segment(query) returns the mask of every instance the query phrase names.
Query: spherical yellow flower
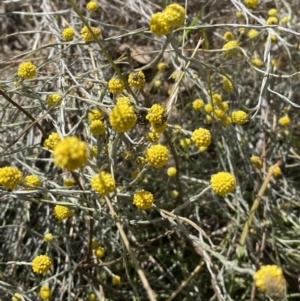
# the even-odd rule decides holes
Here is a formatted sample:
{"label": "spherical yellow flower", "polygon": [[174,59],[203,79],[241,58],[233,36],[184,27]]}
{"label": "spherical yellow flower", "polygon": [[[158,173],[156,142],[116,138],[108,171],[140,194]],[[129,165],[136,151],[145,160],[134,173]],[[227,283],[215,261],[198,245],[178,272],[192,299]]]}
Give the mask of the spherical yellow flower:
{"label": "spherical yellow flower", "polygon": [[73,179],[71,178],[66,178],[64,181],[63,186],[67,187],[74,186],[75,183]]}
{"label": "spherical yellow flower", "polygon": [[118,132],[124,132],[128,131],[135,126],[137,117],[136,116],[133,106],[125,104],[126,103],[117,103],[114,107],[110,113],[109,118],[111,126]]}
{"label": "spherical yellow flower", "polygon": [[138,89],[143,87],[145,85],[145,81],[146,82],[144,73],[141,71],[137,71],[139,72],[134,72],[130,73],[128,78],[128,82],[130,86]]}
{"label": "spherical yellow flower", "polygon": [[237,50],[237,45],[238,47],[239,43],[237,40],[232,40],[224,44],[222,48],[224,56],[225,55],[229,55],[227,56],[235,54]]}
{"label": "spherical yellow flower", "polygon": [[250,161],[254,168],[259,169],[261,169],[263,164],[261,159],[260,158],[260,157],[253,155],[252,157],[251,155]]}
{"label": "spherical yellow flower", "polygon": [[156,144],[158,145],[151,145],[146,151],[146,158],[148,162],[150,165],[151,166],[155,168],[160,168],[164,166],[167,162],[169,158],[169,153],[168,148],[160,144]]}
{"label": "spherical yellow flower", "polygon": [[213,111],[213,105],[210,103],[209,103],[205,105],[204,108],[205,112],[210,113],[214,112]]}
{"label": "spherical yellow flower", "polygon": [[53,240],[53,234],[51,233],[45,233],[43,237],[43,240],[46,242],[52,242]]}
{"label": "spherical yellow flower", "polygon": [[253,280],[255,281],[255,285],[263,292],[269,295],[272,299],[281,300],[285,298],[286,294],[286,283],[285,278],[284,278],[282,269],[276,265],[264,265],[260,267],[260,268],[253,276]]}
{"label": "spherical yellow flower", "polygon": [[88,301],[96,301],[96,297],[95,294],[91,293],[90,295],[89,293]]}
{"label": "spherical yellow flower", "polygon": [[291,121],[289,117],[288,116],[284,116],[280,118],[279,121],[278,121],[281,126],[285,126],[290,124]]}
{"label": "spherical yellow flower", "polygon": [[189,147],[191,143],[191,139],[187,138],[183,138],[181,139],[180,140],[180,146],[184,148],[188,148]]}
{"label": "spherical yellow flower", "polygon": [[284,24],[287,23],[292,19],[288,16],[284,16],[281,18],[281,22]]}
{"label": "spherical yellow flower", "polygon": [[90,125],[89,128],[90,126],[90,132],[95,136],[100,136],[104,134],[105,132],[105,125],[103,121],[99,120],[93,120]]}
{"label": "spherical yellow flower", "polygon": [[60,205],[56,205],[54,208],[54,214],[57,220],[61,221],[73,215],[73,211],[68,208],[70,207]]}
{"label": "spherical yellow flower", "polygon": [[162,62],[158,63],[157,67],[160,72],[165,72],[167,67],[166,63],[165,62]]}
{"label": "spherical yellow flower", "polygon": [[120,96],[122,97],[118,97],[116,100],[117,105],[118,104],[122,104],[131,105],[131,101],[129,97],[124,96]]}
{"label": "spherical yellow flower", "polygon": [[221,121],[221,122],[223,126],[227,126],[232,123],[232,118],[229,116],[225,116],[219,120]]}
{"label": "spherical yellow flower", "polygon": [[99,6],[98,6],[97,2],[93,1],[91,1],[87,3],[86,7],[88,11],[92,11],[92,12],[97,10]]}
{"label": "spherical yellow flower", "polygon": [[35,187],[31,187],[33,186],[37,187],[41,186],[41,182],[40,178],[36,175],[27,175],[24,179],[24,184],[29,186],[26,187],[27,190],[31,190]]}
{"label": "spherical yellow flower", "polygon": [[263,65],[262,59],[261,61],[259,58],[252,57],[254,58],[251,58],[251,61],[252,65],[253,65],[258,68],[262,67]]}
{"label": "spherical yellow flower", "polygon": [[204,101],[201,99],[195,99],[192,104],[194,110],[202,110],[204,106]]}
{"label": "spherical yellow flower", "polygon": [[93,145],[91,150],[91,154],[94,158],[95,157],[98,155],[98,146],[97,145]]}
{"label": "spherical yellow flower", "polygon": [[227,111],[229,107],[228,103],[224,101],[225,102],[222,102],[218,105],[221,110],[226,111]]}
{"label": "spherical yellow flower", "polygon": [[219,105],[222,101],[222,96],[218,93],[213,93],[211,97],[212,101],[211,99],[212,104],[217,105]]}
{"label": "spherical yellow flower", "polygon": [[36,257],[35,257],[32,262],[32,268],[35,273],[39,273],[42,274],[46,273],[50,270],[52,263],[51,258],[46,255],[40,255]]}
{"label": "spherical yellow flower", "polygon": [[102,112],[98,109],[93,109],[88,113],[88,117],[89,121],[99,120],[103,117]]}
{"label": "spherical yellow flower", "polygon": [[231,91],[233,88],[232,82],[225,76],[223,76],[223,84],[222,88],[226,91]]}
{"label": "spherical yellow flower", "polygon": [[103,171],[98,174],[93,176],[92,177],[90,181],[91,186],[93,190],[100,194],[107,195],[115,190],[115,182],[112,176],[108,173],[104,171]]}
{"label": "spherical yellow flower", "polygon": [[103,258],[105,254],[105,249],[102,247],[97,247],[94,251],[95,256],[98,258]]}
{"label": "spherical yellow flower", "polygon": [[218,173],[211,176],[211,180],[210,181],[214,192],[221,196],[225,196],[227,194],[232,192],[235,188],[235,180],[234,176],[227,172],[218,172]]}
{"label": "spherical yellow flower", "polygon": [[234,34],[233,35],[232,31],[226,31],[223,36],[223,37],[226,41],[230,41],[235,39]]}
{"label": "spherical yellow flower", "polygon": [[29,61],[25,61],[27,62],[23,62],[19,65],[17,75],[25,79],[30,79],[36,76],[36,66]]}
{"label": "spherical yellow flower", "polygon": [[151,131],[147,133],[146,138],[149,142],[154,143],[158,142],[159,138],[159,133],[154,131]]}
{"label": "spherical yellow flower", "polygon": [[238,111],[233,111],[231,114],[232,122],[238,124],[243,124],[247,122],[248,120],[248,114],[245,112],[241,110],[236,110]]}
{"label": "spherical yellow flower", "polygon": [[45,300],[50,299],[52,294],[50,289],[49,286],[45,285],[43,285],[40,289],[39,295],[42,300]]}
{"label": "spherical yellow flower", "polygon": [[156,12],[158,13],[153,14],[150,19],[149,21],[150,25],[150,31],[154,34],[159,36],[162,35],[167,35],[170,31],[171,28],[168,19],[168,15],[164,13],[160,12]]}
{"label": "spherical yellow flower", "polygon": [[168,25],[169,23],[170,27],[177,28],[184,24],[185,18],[185,11],[184,7],[183,7],[177,3],[174,3],[167,5],[164,11],[164,12],[167,16],[168,20]]}
{"label": "spherical yellow flower", "polygon": [[119,94],[123,92],[125,87],[124,82],[119,78],[111,78],[108,83],[108,88],[110,92],[111,93],[115,94]]}
{"label": "spherical yellow flower", "polygon": [[53,150],[56,145],[60,140],[61,142],[61,139],[58,133],[56,132],[52,132],[49,136],[44,142],[44,147],[50,150]]}
{"label": "spherical yellow flower", "polygon": [[278,18],[274,16],[272,16],[268,18],[266,22],[268,25],[277,25],[279,22]]}
{"label": "spherical yellow flower", "polygon": [[[278,165],[273,171],[273,176],[276,177],[280,176],[281,174],[281,169]],[[270,171],[273,167],[274,166],[270,166],[268,170],[269,173]]]}
{"label": "spherical yellow flower", "polygon": [[193,131],[191,138],[194,143],[195,143],[198,148],[203,147],[208,147],[211,143],[211,134],[209,130],[202,128],[200,128]]}
{"label": "spherical yellow flower", "polygon": [[137,208],[141,210],[145,210],[151,208],[154,202],[154,197],[152,193],[148,191],[144,191],[143,189],[136,192],[133,197],[133,203]]}
{"label": "spherical yellow flower", "polygon": [[18,293],[16,293],[12,296],[11,301],[23,301],[22,295]]}
{"label": "spherical yellow flower", "polygon": [[259,32],[255,29],[250,29],[247,34],[247,37],[250,38],[254,38],[258,36]]}
{"label": "spherical yellow flower", "polygon": [[135,164],[140,167],[144,166],[146,162],[146,161],[145,157],[141,156],[137,156],[135,160]]}
{"label": "spherical yellow flower", "polygon": [[215,109],[213,112],[213,116],[217,119],[223,119],[225,116],[225,112],[223,110],[219,109]]}
{"label": "spherical yellow flower", "polygon": [[10,166],[6,166],[8,167],[4,167],[0,168],[0,184],[6,189],[12,190],[16,188],[18,184],[22,181],[22,173],[18,168]]}
{"label": "spherical yellow flower", "polygon": [[169,167],[167,170],[167,175],[170,177],[174,177],[176,175],[177,171],[175,167]]}
{"label": "spherical yellow flower", "polygon": [[62,34],[63,38],[68,41],[73,39],[73,38],[75,34],[75,32],[73,28],[71,27],[65,27],[67,28],[63,29]]}
{"label": "spherical yellow flower", "polygon": [[243,18],[244,16],[242,12],[243,11],[237,11],[236,13],[236,17],[239,19]]}
{"label": "spherical yellow flower", "polygon": [[61,104],[62,100],[62,99],[61,95],[56,93],[51,93],[53,94],[48,95],[46,99],[48,106],[51,107],[57,106]]}
{"label": "spherical yellow flower", "polygon": [[161,133],[165,131],[166,130],[168,126],[166,122],[165,122],[161,124],[156,124],[152,123],[151,126],[151,130],[157,133]]}
{"label": "spherical yellow flower", "polygon": [[[84,42],[89,42],[94,40],[94,38],[92,34],[90,32],[87,26],[84,26],[81,30],[81,37],[86,41]],[[90,26],[91,29],[94,34],[98,39],[101,34],[101,30],[99,28]]]}
{"label": "spherical yellow flower", "polygon": [[120,276],[116,275],[113,275],[112,280],[112,284],[115,285],[119,284],[121,280]]}
{"label": "spherical yellow flower", "polygon": [[167,118],[165,109],[162,105],[158,104],[154,104],[149,110],[148,115],[147,113],[146,119],[150,122],[152,126],[157,127],[161,126],[161,125],[165,124]]}
{"label": "spherical yellow flower", "polygon": [[268,13],[269,16],[277,16],[277,9],[275,8],[273,8],[269,10]]}
{"label": "spherical yellow flower", "polygon": [[251,8],[255,8],[258,4],[259,0],[244,0],[244,4],[249,7]]}

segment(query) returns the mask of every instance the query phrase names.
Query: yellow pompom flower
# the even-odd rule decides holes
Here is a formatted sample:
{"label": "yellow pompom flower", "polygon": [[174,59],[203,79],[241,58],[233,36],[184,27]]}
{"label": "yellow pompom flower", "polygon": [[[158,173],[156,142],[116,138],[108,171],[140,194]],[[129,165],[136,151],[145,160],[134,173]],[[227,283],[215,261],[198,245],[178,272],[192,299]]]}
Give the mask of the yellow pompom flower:
{"label": "yellow pompom flower", "polygon": [[45,233],[43,237],[43,240],[46,242],[52,242],[53,240],[53,234],[51,233]]}
{"label": "yellow pompom flower", "polygon": [[250,29],[247,34],[247,37],[250,38],[254,38],[258,36],[259,32],[255,29]]}
{"label": "yellow pompom flower", "polygon": [[214,192],[221,196],[225,196],[227,194],[232,192],[235,188],[235,180],[234,176],[227,172],[218,172],[218,173],[211,176],[211,180],[210,181]]}
{"label": "yellow pompom flower", "polygon": [[252,155],[250,159],[250,161],[253,167],[257,169],[261,169],[263,164],[261,159],[260,158],[260,157],[253,155]]}
{"label": "yellow pompom flower", "polygon": [[23,301],[22,295],[18,293],[16,293],[12,296],[11,301]]}
{"label": "yellow pompom flower", "polygon": [[[278,165],[273,171],[273,176],[276,177],[280,176],[281,174],[281,169]],[[273,167],[274,166],[270,166],[268,170],[269,173],[270,171]]]}
{"label": "yellow pompom flower", "polygon": [[222,88],[226,91],[231,91],[233,88],[232,82],[227,78],[229,77],[223,76],[223,83]]}
{"label": "yellow pompom flower", "polygon": [[135,160],[135,164],[140,167],[144,166],[146,162],[145,157],[141,156],[137,156]]}
{"label": "yellow pompom flower", "polygon": [[50,150],[53,150],[56,145],[60,140],[61,142],[61,139],[58,133],[56,132],[52,132],[49,136],[44,142],[44,147]]}
{"label": "yellow pompom flower", "polygon": [[90,132],[95,136],[100,136],[104,134],[105,132],[105,125],[103,121],[99,120],[93,120],[90,125],[89,128],[90,126]]}
{"label": "yellow pompom flower", "polygon": [[233,35],[232,31],[226,31],[223,36],[223,37],[226,41],[230,41],[235,39],[234,34]]}
{"label": "yellow pompom flower", "polygon": [[158,63],[157,67],[160,72],[165,72],[167,67],[166,63],[165,62],[162,62]]}
{"label": "yellow pompom flower", "polygon": [[284,299],[286,296],[286,283],[285,278],[284,278],[282,269],[276,265],[262,265],[259,270],[254,273],[253,278],[255,282],[256,288],[257,286],[260,290],[268,295],[273,299],[280,300]]}
{"label": "yellow pompom flower", "polygon": [[89,121],[99,120],[103,117],[102,112],[98,109],[93,109],[88,113],[88,117]]}
{"label": "yellow pompom flower", "polygon": [[86,7],[88,11],[92,11],[92,12],[97,10],[99,6],[98,6],[97,2],[93,1],[91,1],[87,3]]}
{"label": "yellow pompom flower", "polygon": [[213,105],[210,103],[209,103],[205,105],[204,108],[205,112],[210,113],[214,112],[213,111]]}
{"label": "yellow pompom flower", "polygon": [[112,284],[115,285],[119,284],[121,280],[120,276],[116,275],[113,275],[112,278]]}
{"label": "yellow pompom flower", "polygon": [[204,106],[204,101],[201,99],[195,99],[192,104],[194,110],[202,110]]}
{"label": "yellow pompom flower", "polygon": [[173,177],[176,176],[177,171],[175,167],[169,167],[167,170],[167,174],[169,177]]}
{"label": "yellow pompom flower", "polygon": [[222,48],[224,56],[225,55],[229,55],[227,56],[235,54],[237,51],[237,47],[239,44],[240,43],[236,40],[232,40],[224,44]]}
{"label": "yellow pompom flower", "polygon": [[154,131],[151,131],[147,133],[146,137],[147,141],[152,142],[150,143],[154,143],[158,142],[159,138],[159,133]]}
{"label": "yellow pompom flower", "polygon": [[223,119],[225,116],[225,112],[223,110],[219,109],[215,109],[213,112],[213,116],[217,119]]}
{"label": "yellow pompom flower", "polygon": [[110,113],[109,118],[111,126],[118,132],[124,132],[128,131],[135,126],[137,117],[134,111],[134,107],[130,105],[123,103],[117,103],[114,107]]}
{"label": "yellow pompom flower", "polygon": [[48,95],[46,99],[48,106],[51,107],[57,106],[61,104],[62,99],[61,95],[56,93],[51,93],[53,94]]}
{"label": "yellow pompom flower", "polygon": [[94,253],[97,258],[103,258],[105,254],[105,250],[104,248],[99,246],[100,247],[95,248]]}
{"label": "yellow pompom flower", "polygon": [[222,102],[218,105],[219,109],[224,110],[222,111],[227,111],[229,107],[228,103],[224,101],[225,102]]}
{"label": "yellow pompom flower", "polygon": [[221,121],[221,122],[223,126],[227,126],[232,123],[232,118],[229,116],[225,116],[219,120]]}
{"label": "yellow pompom flower", "polygon": [[180,146],[184,148],[188,148],[189,147],[191,143],[191,139],[187,138],[183,138],[181,139],[180,140]]}
{"label": "yellow pompom flower", "polygon": [[164,13],[160,12],[156,12],[158,13],[153,14],[150,19],[149,21],[150,25],[150,31],[154,34],[159,36],[162,35],[167,35],[170,31],[171,28],[168,19],[168,15]]}
{"label": "yellow pompom flower", "polygon": [[263,65],[263,61],[261,59],[253,57],[252,59],[251,57],[251,61],[252,65],[258,68],[262,67]]}
{"label": "yellow pompom flower", "polygon": [[30,79],[36,76],[36,66],[29,61],[25,61],[27,62],[23,62],[19,65],[17,75],[18,73],[18,76],[23,78],[26,79]]}
{"label": "yellow pompom flower", "polygon": [[287,23],[292,19],[288,16],[284,16],[281,18],[281,22],[284,24]]}
{"label": "yellow pompom flower", "polygon": [[146,158],[150,166],[154,167],[155,168],[160,168],[164,166],[167,162],[169,158],[169,152],[166,146],[160,145],[162,144],[158,144],[156,145],[151,145],[146,151]]}
{"label": "yellow pompom flower", "polygon": [[128,82],[130,86],[138,89],[143,87],[145,85],[145,81],[146,82],[144,73],[141,71],[137,71],[139,72],[134,72],[130,73],[128,78]]}
{"label": "yellow pompom flower", "polygon": [[70,218],[73,214],[74,213],[73,210],[70,210],[69,207],[61,205],[55,205],[54,210],[54,216],[60,221],[61,221],[68,218],[69,216]]}
{"label": "yellow pompom flower", "polygon": [[93,190],[100,194],[107,195],[115,190],[115,182],[112,176],[107,172],[103,171],[98,174],[94,175],[90,180],[90,183]]}
{"label": "yellow pompom flower", "polygon": [[[92,34],[90,32],[87,26],[84,26],[81,30],[81,37],[86,41],[84,42],[89,42],[94,40],[94,38]],[[101,34],[101,30],[99,28],[90,26],[91,29],[94,34],[98,39]]]}
{"label": "yellow pompom flower", "polygon": [[273,8],[269,10],[268,13],[269,16],[277,16],[277,9],[275,8]]}
{"label": "yellow pompom flower", "polygon": [[12,190],[16,188],[18,184],[22,181],[22,173],[18,168],[11,166],[8,166],[0,168],[0,183],[5,189]]}
{"label": "yellow pompom flower", "polygon": [[244,16],[242,12],[243,11],[237,11],[236,13],[236,17],[239,19],[243,18]]}
{"label": "yellow pompom flower", "polygon": [[61,168],[65,168],[69,171],[72,171],[76,169],[84,167],[87,163],[88,159],[88,155],[89,155],[87,146],[85,142],[81,141],[75,136],[68,136],[63,139],[57,143],[53,150],[53,157],[55,165]]}
{"label": "yellow pompom flower", "polygon": [[248,120],[248,114],[245,112],[241,110],[236,110],[238,111],[233,111],[231,114],[232,122],[238,124],[243,124],[247,122]]}
{"label": "yellow pompom flower", "polygon": [[95,294],[91,293],[90,295],[89,293],[88,301],[96,301],[96,297]]}
{"label": "yellow pompom flower", "polygon": [[52,294],[49,286],[45,285],[41,286],[40,290],[39,295],[42,300],[45,300],[50,299]]}
{"label": "yellow pompom flower", "polygon": [[203,147],[207,148],[211,143],[211,134],[209,130],[203,128],[199,128],[195,130],[194,130],[191,137],[192,141],[195,143],[198,148]]}
{"label": "yellow pompom flower", "polygon": [[145,210],[151,208],[154,202],[154,197],[152,193],[143,189],[141,189],[134,194],[133,199],[133,203],[137,208],[141,210]]}
{"label": "yellow pompom flower", "polygon": [[255,8],[258,4],[259,0],[244,0],[244,4],[249,7],[251,8]]}
{"label": "yellow pompom flower", "polygon": [[64,181],[63,186],[68,187],[74,186],[75,183],[73,179],[71,178],[66,178]]}
{"label": "yellow pompom flower", "polygon": [[62,37],[67,41],[72,40],[75,34],[75,32],[73,28],[71,27],[67,27],[63,29],[62,33]]}
{"label": "yellow pompom flower", "polygon": [[158,104],[154,104],[149,110],[148,115],[147,113],[146,118],[151,124],[154,128],[163,125],[166,121],[167,117],[165,108],[162,105]]}
{"label": "yellow pompom flower", "polygon": [[41,186],[41,181],[37,175],[27,175],[24,179],[24,184],[27,185],[29,185],[24,189],[29,190],[35,189],[34,188],[34,186],[37,187]]}
{"label": "yellow pompom flower", "polygon": [[166,14],[168,19],[168,24],[171,26],[169,27],[177,28],[184,24],[185,18],[185,11],[184,7],[183,7],[177,3],[174,3],[167,5],[164,11],[164,14]]}
{"label": "yellow pompom flower", "polygon": [[32,262],[32,268],[35,273],[43,274],[48,272],[50,270],[52,263],[51,258],[46,255],[38,255],[40,256],[35,257]]}
{"label": "yellow pompom flower", "polygon": [[110,92],[110,93],[115,94],[119,94],[123,92],[125,87],[123,80],[122,80],[119,78],[111,78],[108,83],[108,88]]}
{"label": "yellow pompom flower", "polygon": [[278,18],[274,16],[272,16],[267,19],[266,24],[271,25],[277,25],[279,22]]}
{"label": "yellow pompom flower", "polygon": [[284,116],[280,118],[279,121],[278,121],[281,126],[285,126],[289,125],[291,121],[289,117],[288,116]]}
{"label": "yellow pompom flower", "polygon": [[120,96],[122,97],[118,97],[116,100],[117,105],[118,104],[122,104],[131,105],[131,101],[129,97],[124,96]]}

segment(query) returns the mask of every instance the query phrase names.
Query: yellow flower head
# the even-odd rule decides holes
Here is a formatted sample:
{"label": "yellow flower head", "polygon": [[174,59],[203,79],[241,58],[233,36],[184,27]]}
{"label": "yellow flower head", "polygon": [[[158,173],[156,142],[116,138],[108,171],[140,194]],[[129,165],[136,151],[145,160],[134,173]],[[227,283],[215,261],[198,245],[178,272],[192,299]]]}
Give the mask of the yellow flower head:
{"label": "yellow flower head", "polygon": [[143,87],[145,85],[146,79],[145,81],[145,76],[143,72],[144,71],[137,71],[139,72],[134,72],[130,73],[128,78],[128,82],[130,86],[138,89]]}
{"label": "yellow flower head", "polygon": [[23,301],[22,295],[18,293],[16,293],[12,296],[11,301]]}
{"label": "yellow flower head", "polygon": [[270,16],[267,20],[266,23],[269,25],[277,25],[279,22],[278,18],[274,16]]}
{"label": "yellow flower head", "polygon": [[69,216],[70,218],[73,214],[74,213],[73,210],[70,210],[69,207],[60,205],[56,205],[54,208],[54,216],[60,221],[61,221],[68,218]]}
{"label": "yellow flower head", "polygon": [[16,188],[19,183],[21,182],[22,178],[22,173],[18,168],[10,166],[6,166],[8,167],[4,167],[0,168],[0,184],[6,189],[12,190]]}
{"label": "yellow flower head", "polygon": [[57,143],[53,150],[53,157],[55,165],[61,168],[65,168],[69,171],[75,170],[75,169],[84,167],[88,160],[88,155],[89,155],[87,146],[85,142],[81,141],[75,136],[68,136]]}
{"label": "yellow flower head", "polygon": [[[94,40],[94,38],[92,34],[90,32],[87,26],[84,26],[81,30],[81,37],[86,41],[84,42],[89,42]],[[99,28],[95,27],[90,27],[92,31],[98,39],[101,34],[101,30]]]}
{"label": "yellow flower head", "polygon": [[203,109],[204,105],[204,101],[201,99],[195,99],[192,104],[194,110],[199,110]]}
{"label": "yellow flower head", "polygon": [[[276,177],[280,176],[281,174],[281,169],[278,165],[273,171],[273,176]],[[269,173],[270,171],[273,167],[274,166],[270,166],[268,170]]]}
{"label": "yellow flower head", "polygon": [[222,88],[226,91],[231,91],[233,88],[232,82],[227,78],[229,77],[223,76],[223,84]]}
{"label": "yellow flower head", "polygon": [[273,8],[269,10],[268,13],[269,16],[277,16],[277,9],[275,8]]}
{"label": "yellow flower head", "polygon": [[90,125],[89,128],[90,126],[90,132],[95,136],[100,136],[104,134],[105,132],[105,125],[103,121],[99,120],[93,120]]}
{"label": "yellow flower head", "polygon": [[287,23],[292,19],[288,16],[284,16],[281,18],[281,22],[283,23]]}
{"label": "yellow flower head", "polygon": [[248,120],[248,114],[245,112],[241,110],[236,110],[238,111],[233,111],[231,114],[232,122],[238,124],[243,124],[247,122]]}
{"label": "yellow flower head", "polygon": [[97,2],[93,1],[91,1],[87,3],[86,7],[88,11],[92,11],[92,12],[97,10],[99,6],[98,6]]}
{"label": "yellow flower head", "polygon": [[255,285],[263,292],[270,296],[272,299],[281,300],[285,298],[286,294],[286,282],[281,268],[276,265],[264,265],[260,267],[260,268],[253,276],[253,280],[255,281]]}
{"label": "yellow flower head", "polygon": [[171,26],[169,27],[177,28],[184,24],[185,18],[185,8],[180,5],[176,3],[173,3],[165,7],[164,14],[166,14],[168,19],[168,24]]}
{"label": "yellow flower head", "polygon": [[124,132],[128,131],[135,126],[137,117],[136,116],[133,106],[123,103],[117,103],[114,107],[110,113],[109,118],[111,126],[118,132]]}
{"label": "yellow flower head", "polygon": [[162,62],[158,63],[157,67],[160,72],[165,72],[167,67],[166,63],[165,62]]}
{"label": "yellow flower head", "polygon": [[91,186],[93,190],[100,194],[107,195],[115,190],[115,182],[112,176],[107,172],[103,171],[98,174],[93,176],[92,177],[90,181]]}
{"label": "yellow flower head", "polygon": [[146,137],[147,141],[152,142],[150,143],[154,143],[158,142],[159,138],[159,133],[154,131],[151,131],[147,133]]}
{"label": "yellow flower head", "polygon": [[131,105],[131,101],[129,97],[124,96],[120,96],[122,97],[118,97],[116,100],[117,105],[118,104],[122,104]]}
{"label": "yellow flower head", "polygon": [[235,39],[234,34],[233,35],[232,31],[226,31],[223,36],[223,37],[226,41],[230,41]]}
{"label": "yellow flower head", "polygon": [[141,210],[145,210],[151,208],[153,204],[154,200],[154,197],[152,193],[148,191],[146,191],[142,189],[136,192],[133,197],[133,203],[137,208]]}
{"label": "yellow flower head", "polygon": [[160,12],[154,13],[151,17],[149,21],[150,25],[150,31],[154,34],[159,36],[162,35],[167,35],[170,31],[171,27],[169,22],[168,20],[168,16],[167,14]]}
{"label": "yellow flower head", "polygon": [[146,162],[145,157],[141,156],[137,156],[135,160],[135,164],[140,167],[144,166]]}
{"label": "yellow flower head", "polygon": [[236,17],[239,19],[243,18],[244,16],[242,12],[243,11],[237,11],[236,13]]}
{"label": "yellow flower head", "polygon": [[68,41],[73,39],[73,38],[75,34],[75,32],[73,28],[71,27],[67,27],[63,29],[62,34],[63,38]]}
{"label": "yellow flower head", "polygon": [[29,61],[26,61],[21,63],[18,68],[18,76],[19,76],[25,79],[30,79],[36,76],[36,66]]}
{"label": "yellow flower head", "polygon": [[255,29],[250,29],[247,34],[247,37],[250,38],[254,38],[258,36],[259,32]]}
{"label": "yellow flower head", "polygon": [[88,117],[89,121],[99,120],[103,117],[102,112],[98,109],[93,109],[88,113]]}
{"label": "yellow flower head", "polygon": [[115,94],[119,94],[123,92],[125,87],[124,82],[119,78],[111,78],[108,83],[108,88],[110,92],[110,93]]}
{"label": "yellow flower head", "polygon": [[99,246],[100,247],[95,248],[94,253],[97,258],[103,258],[105,254],[105,250],[104,248]]}
{"label": "yellow flower head", "polygon": [[228,103],[224,101],[225,102],[221,102],[218,106],[221,110],[226,111],[227,111],[229,107]]}
{"label": "yellow flower head", "polygon": [[218,173],[211,176],[211,180],[210,181],[214,192],[221,196],[225,196],[227,194],[232,192],[235,188],[235,180],[234,176],[227,172],[218,172]]}
{"label": "yellow flower head", "polygon": [[156,132],[163,132],[166,128],[167,127],[166,122],[167,118],[165,109],[162,105],[158,104],[154,104],[149,110],[148,114],[147,114],[146,118],[151,124],[151,125]]}
{"label": "yellow flower head", "polygon": [[168,148],[160,144],[156,144],[158,145],[151,145],[146,151],[146,158],[148,162],[150,165],[151,166],[155,168],[160,168],[164,166],[167,162],[169,158],[169,153]]}
{"label": "yellow flower head", "polygon": [[194,143],[195,143],[198,148],[203,147],[207,148],[211,143],[211,134],[209,130],[203,128],[199,128],[193,131],[191,138]]}
{"label": "yellow flower head", "polygon": [[244,4],[249,7],[251,8],[255,8],[258,4],[259,0],[244,0]]}
{"label": "yellow flower head", "polygon": [[116,275],[113,275],[112,278],[112,284],[115,285],[119,284],[121,280],[120,276]]}
{"label": "yellow flower head", "polygon": [[40,256],[35,257],[32,262],[32,268],[35,273],[38,273],[42,274],[47,273],[50,269],[52,263],[51,258],[45,255],[38,255]]}
{"label": "yellow flower head", "polygon": [[91,293],[90,295],[89,293],[88,301],[96,301],[96,297],[95,294]]}
{"label": "yellow flower head", "polygon": [[24,184],[29,186],[26,187],[27,190],[31,190],[35,188],[33,186],[37,187],[41,186],[41,181],[37,175],[27,175],[24,179]]}
{"label": "yellow flower head", "polygon": [[262,67],[263,65],[263,61],[261,59],[253,57],[252,59],[251,57],[251,61],[252,65],[258,68]]}
{"label": "yellow flower head", "polygon": [[181,139],[180,140],[180,146],[184,148],[188,148],[189,147],[191,143],[191,139],[187,138],[183,138]]}
{"label": "yellow flower head", "polygon": [[51,107],[56,106],[61,104],[62,99],[61,95],[56,93],[51,93],[53,94],[48,95],[46,99],[48,106]]}
{"label": "yellow flower head", "polygon": [[53,241],[53,237],[52,233],[45,233],[43,237],[43,240],[46,242],[52,242]]}
{"label": "yellow flower head", "polygon": [[40,290],[39,295],[42,300],[46,300],[51,298],[51,294],[52,294],[50,289],[49,286],[45,285],[41,286]]}
{"label": "yellow flower head", "polygon": [[56,132],[52,132],[49,136],[44,142],[44,147],[50,150],[53,150],[56,145],[60,140],[61,142],[61,139],[58,133]]}
{"label": "yellow flower head", "polygon": [[284,116],[280,118],[279,121],[278,121],[281,126],[285,126],[289,125],[291,121],[289,117],[288,116]]}
{"label": "yellow flower head", "polygon": [[167,170],[167,175],[170,177],[174,177],[176,175],[177,171],[175,167],[169,167]]}
{"label": "yellow flower head", "polygon": [[237,51],[237,47],[239,44],[237,40],[232,40],[228,42],[223,45],[222,50],[223,48],[223,54],[225,55],[229,55],[227,56],[235,54]]}
{"label": "yellow flower head", "polygon": [[66,178],[64,181],[63,186],[67,187],[74,186],[75,183],[73,179],[71,178]]}
{"label": "yellow flower head", "polygon": [[260,157],[253,155],[252,157],[251,155],[250,161],[254,168],[259,169],[261,169],[263,164],[262,163],[262,159],[261,161]]}

